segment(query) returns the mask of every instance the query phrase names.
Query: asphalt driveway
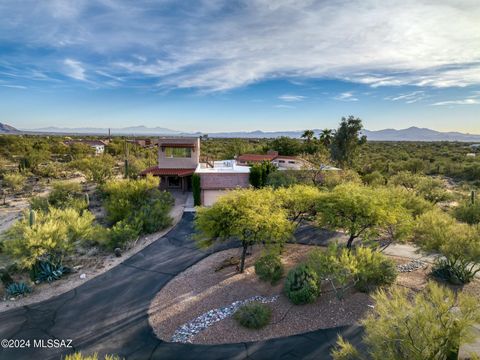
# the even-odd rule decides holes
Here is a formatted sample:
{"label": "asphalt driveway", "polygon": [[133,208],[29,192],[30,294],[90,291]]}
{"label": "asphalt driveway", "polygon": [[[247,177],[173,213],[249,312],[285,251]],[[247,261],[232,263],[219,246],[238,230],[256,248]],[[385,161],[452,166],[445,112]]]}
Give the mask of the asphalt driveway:
{"label": "asphalt driveway", "polygon": [[[148,323],[148,307],[155,294],[173,277],[211,253],[235,245],[226,244],[207,251],[197,249],[191,238],[193,227],[193,214],[185,213],[180,221],[170,232],[118,266],[75,289],[44,302],[5,312],[0,314],[0,339],[16,339],[31,340],[28,347],[13,349],[0,349],[0,360],[43,359],[59,359],[65,354],[79,350],[86,354],[97,352],[101,355],[107,353],[117,354],[127,359],[313,359],[329,359],[329,353],[339,333],[359,346],[362,329],[354,326],[320,330],[300,335],[254,343],[243,343],[211,346],[168,343],[157,339]],[[301,243],[322,242],[332,238],[322,233],[316,233],[312,230],[305,229],[296,234]],[[72,340],[72,349],[48,347],[47,339]],[[38,347],[42,338],[44,347]]]}

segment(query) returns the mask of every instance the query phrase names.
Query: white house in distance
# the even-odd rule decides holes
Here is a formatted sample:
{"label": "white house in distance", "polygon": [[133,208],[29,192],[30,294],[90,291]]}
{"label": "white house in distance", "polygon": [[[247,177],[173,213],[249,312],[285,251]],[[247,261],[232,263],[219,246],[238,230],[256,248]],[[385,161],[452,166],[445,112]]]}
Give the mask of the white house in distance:
{"label": "white house in distance", "polygon": [[83,144],[92,147],[95,151],[95,155],[100,155],[104,153],[106,144],[105,142],[98,140],[83,140],[79,139],[81,140],[68,140],[63,143],[68,146],[69,146],[76,143],[81,144]]}

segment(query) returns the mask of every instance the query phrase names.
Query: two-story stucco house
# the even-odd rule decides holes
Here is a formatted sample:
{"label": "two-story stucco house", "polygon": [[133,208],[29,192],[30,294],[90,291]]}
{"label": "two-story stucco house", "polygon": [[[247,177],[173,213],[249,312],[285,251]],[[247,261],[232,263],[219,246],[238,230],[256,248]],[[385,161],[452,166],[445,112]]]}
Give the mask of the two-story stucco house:
{"label": "two-story stucco house", "polygon": [[196,137],[161,137],[158,142],[158,165],[149,168],[143,171],[141,175],[151,174],[160,177],[160,189],[191,191],[191,183],[192,176],[199,164],[200,154],[200,139]]}

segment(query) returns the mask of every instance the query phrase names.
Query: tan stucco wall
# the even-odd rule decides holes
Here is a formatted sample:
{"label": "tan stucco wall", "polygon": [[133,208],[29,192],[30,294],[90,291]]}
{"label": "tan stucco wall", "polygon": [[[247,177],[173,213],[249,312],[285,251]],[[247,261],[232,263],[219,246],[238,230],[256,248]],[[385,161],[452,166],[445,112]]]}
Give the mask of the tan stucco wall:
{"label": "tan stucco wall", "polygon": [[[160,138],[158,148],[158,164],[159,168],[165,168],[169,169],[176,168],[196,168],[199,162],[200,154],[200,138],[180,138],[182,137],[175,138]],[[195,146],[192,150],[191,157],[189,158],[169,158],[165,157],[165,153],[162,149],[162,144],[192,144]]]}

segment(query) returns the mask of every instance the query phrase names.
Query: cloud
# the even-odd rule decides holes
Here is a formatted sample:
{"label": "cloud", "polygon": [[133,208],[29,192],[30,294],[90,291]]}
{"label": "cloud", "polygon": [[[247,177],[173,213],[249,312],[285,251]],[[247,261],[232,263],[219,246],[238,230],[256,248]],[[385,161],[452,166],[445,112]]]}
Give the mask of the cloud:
{"label": "cloud", "polygon": [[295,108],[295,106],[283,104],[277,104],[279,105],[275,105],[272,107],[277,108],[293,109]]}
{"label": "cloud", "polygon": [[86,80],[85,74],[85,70],[80,62],[69,58],[64,60],[64,64],[66,65],[66,75],[74,79],[84,81]]}
{"label": "cloud", "polygon": [[[0,23],[0,42],[15,44],[19,51],[2,54],[2,58],[13,63],[36,63],[37,70],[51,75],[58,71],[54,64],[65,61],[68,76],[78,80],[86,80],[85,69],[89,70],[89,80],[101,71],[124,80],[121,86],[135,86],[143,80],[162,88],[193,88],[205,91],[221,91],[241,87],[264,80],[281,78],[299,82],[306,78],[337,79],[369,85],[373,87],[411,85],[426,87],[462,87],[480,84],[480,7],[476,0],[393,0],[389,1],[359,0],[333,2],[317,0],[292,1],[240,0],[198,0],[193,2],[108,0],[48,1],[25,0],[20,2],[0,2],[0,13],[12,14]],[[355,18],[355,31],[350,25]]]}
{"label": "cloud", "polygon": [[465,98],[467,99],[453,100],[438,102],[431,104],[433,106],[455,105],[476,105],[480,104],[480,99],[470,98]]}
{"label": "cloud", "polygon": [[27,89],[27,87],[26,86],[18,85],[4,84],[0,84],[0,86],[9,88],[20,89]]}
{"label": "cloud", "polygon": [[414,103],[422,100],[426,98],[427,96],[425,92],[426,91],[412,91],[414,92],[399,94],[400,95],[386,97],[384,98],[385,100],[396,101],[403,101],[408,104]]}
{"label": "cloud", "polygon": [[359,99],[354,96],[353,92],[344,92],[334,97],[335,100],[344,101],[358,101]]}
{"label": "cloud", "polygon": [[295,102],[302,101],[307,97],[299,95],[297,95],[285,94],[278,97],[281,100],[287,102]]}

